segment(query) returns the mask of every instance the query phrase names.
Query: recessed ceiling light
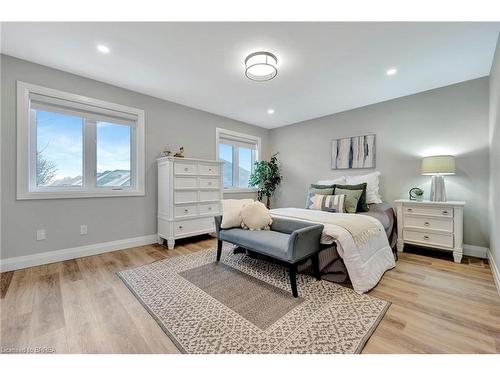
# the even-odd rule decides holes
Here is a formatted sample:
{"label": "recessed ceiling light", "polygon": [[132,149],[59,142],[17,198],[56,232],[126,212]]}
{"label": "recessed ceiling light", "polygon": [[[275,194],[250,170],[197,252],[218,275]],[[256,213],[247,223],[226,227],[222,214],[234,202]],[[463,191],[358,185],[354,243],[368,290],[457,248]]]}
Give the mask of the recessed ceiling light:
{"label": "recessed ceiling light", "polygon": [[267,112],[270,116],[271,115],[275,113],[275,110],[271,108],[267,110]]}
{"label": "recessed ceiling light", "polygon": [[110,51],[109,47],[108,47],[104,45],[101,44],[97,45],[97,50],[102,53],[104,54],[108,54]]}
{"label": "recessed ceiling light", "polygon": [[391,76],[396,74],[397,73],[397,69],[395,68],[391,68],[387,70],[386,73],[387,76]]}

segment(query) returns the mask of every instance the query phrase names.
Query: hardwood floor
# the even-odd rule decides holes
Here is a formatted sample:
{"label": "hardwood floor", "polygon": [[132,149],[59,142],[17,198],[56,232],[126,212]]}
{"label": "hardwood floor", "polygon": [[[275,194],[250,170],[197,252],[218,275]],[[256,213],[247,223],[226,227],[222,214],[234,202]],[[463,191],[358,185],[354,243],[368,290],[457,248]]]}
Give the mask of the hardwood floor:
{"label": "hardwood floor", "polygon": [[[157,245],[145,246],[5,273],[1,274],[1,331],[0,342],[3,352],[10,348],[45,348],[61,353],[178,353],[177,349],[155,322],[114,273],[119,270],[148,263],[165,258],[198,251],[215,245],[215,240],[210,237],[203,237],[181,242],[171,251]],[[461,264],[454,264],[450,255],[447,259],[412,253],[402,253],[396,268],[386,273],[380,283],[370,294],[391,301],[392,305],[365,347],[363,353],[500,353],[500,298],[494,284],[491,272],[485,260],[465,257]]]}

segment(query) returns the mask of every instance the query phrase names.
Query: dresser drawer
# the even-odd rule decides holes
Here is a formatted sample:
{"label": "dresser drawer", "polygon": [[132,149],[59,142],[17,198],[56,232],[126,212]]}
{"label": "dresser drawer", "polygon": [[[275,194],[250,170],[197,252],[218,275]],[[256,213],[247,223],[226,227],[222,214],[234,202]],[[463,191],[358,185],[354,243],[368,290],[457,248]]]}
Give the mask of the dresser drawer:
{"label": "dresser drawer", "polygon": [[404,215],[404,227],[411,227],[425,229],[430,229],[444,231],[452,233],[453,231],[453,219],[448,217],[438,218],[439,217],[434,218],[428,217],[430,218],[420,217],[422,216]]}
{"label": "dresser drawer", "polygon": [[183,177],[177,176],[175,177],[174,186],[176,188],[193,188],[197,189],[198,185],[197,177]]}
{"label": "dresser drawer", "polygon": [[218,164],[208,164],[200,163],[199,166],[199,174],[204,175],[219,175],[220,171],[220,165]]}
{"label": "dresser drawer", "polygon": [[199,192],[200,198],[199,200],[202,202],[207,201],[217,201],[221,199],[219,190],[215,191],[201,191]]}
{"label": "dresser drawer", "polygon": [[438,207],[424,206],[414,206],[406,205],[402,207],[405,214],[412,214],[423,215],[443,217],[453,217],[453,208]]}
{"label": "dresser drawer", "polygon": [[187,235],[191,233],[195,233],[205,231],[211,231],[215,230],[214,218],[210,217],[205,218],[181,221],[174,223],[174,235],[176,236]]}
{"label": "dresser drawer", "polygon": [[219,188],[220,183],[219,182],[219,178],[200,178],[199,181],[200,184],[200,188]]}
{"label": "dresser drawer", "polygon": [[196,216],[198,213],[198,209],[196,205],[179,205],[174,207],[174,214],[175,218],[180,218],[190,216]]}
{"label": "dresser drawer", "polygon": [[194,190],[196,191],[175,191],[174,194],[174,202],[175,204],[197,202],[198,200],[198,191]]}
{"label": "dresser drawer", "polygon": [[209,203],[205,204],[200,204],[198,207],[199,213],[200,215],[213,214],[214,216],[220,213],[220,204],[218,203]]}
{"label": "dresser drawer", "polygon": [[175,174],[197,174],[197,163],[193,162],[185,161],[176,161],[174,165],[174,170]]}
{"label": "dresser drawer", "polygon": [[415,243],[419,243],[423,245],[435,246],[439,246],[449,248],[453,248],[453,235],[429,233],[422,232],[409,230],[404,229],[403,234],[403,239],[406,241],[410,241]]}

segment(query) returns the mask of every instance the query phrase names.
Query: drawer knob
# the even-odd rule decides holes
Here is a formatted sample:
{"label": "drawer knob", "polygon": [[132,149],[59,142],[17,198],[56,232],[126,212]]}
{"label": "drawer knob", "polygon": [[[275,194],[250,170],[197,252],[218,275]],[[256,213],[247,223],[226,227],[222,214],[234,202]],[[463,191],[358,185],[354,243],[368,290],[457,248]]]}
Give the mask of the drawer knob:
{"label": "drawer knob", "polygon": [[183,226],[181,225],[177,228],[182,229],[183,229]]}
{"label": "drawer knob", "polygon": [[423,238],[426,240],[430,239],[428,238],[430,237],[426,235],[425,234]]}
{"label": "drawer knob", "polygon": [[209,168],[209,171],[212,171],[212,168]]}
{"label": "drawer knob", "polygon": [[212,207],[208,207],[209,212],[211,209],[212,211]]}
{"label": "drawer knob", "polygon": [[186,171],[187,173],[188,169],[187,166],[186,168],[185,166],[184,171]]}
{"label": "drawer knob", "polygon": [[446,215],[447,213],[448,215],[448,211],[447,210],[443,210],[442,213]]}
{"label": "drawer knob", "polygon": [[424,223],[425,226],[429,226],[431,224],[428,222],[424,222]]}
{"label": "drawer knob", "polygon": [[184,209],[184,212],[187,213],[188,211],[188,209]]}
{"label": "drawer knob", "polygon": [[407,211],[412,211],[412,208],[408,208]]}

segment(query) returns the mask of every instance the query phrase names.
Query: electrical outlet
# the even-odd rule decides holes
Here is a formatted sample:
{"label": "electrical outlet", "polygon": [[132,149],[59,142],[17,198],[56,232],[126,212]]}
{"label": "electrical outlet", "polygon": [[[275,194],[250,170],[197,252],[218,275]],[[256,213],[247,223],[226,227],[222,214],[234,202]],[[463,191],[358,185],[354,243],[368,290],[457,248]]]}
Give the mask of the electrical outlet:
{"label": "electrical outlet", "polygon": [[36,231],[36,240],[38,241],[45,240],[46,238],[46,233],[45,229],[40,229]]}
{"label": "electrical outlet", "polygon": [[80,228],[80,235],[87,235],[87,225],[81,225]]}

